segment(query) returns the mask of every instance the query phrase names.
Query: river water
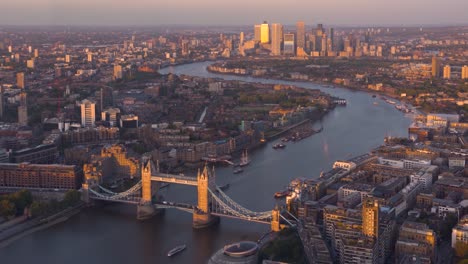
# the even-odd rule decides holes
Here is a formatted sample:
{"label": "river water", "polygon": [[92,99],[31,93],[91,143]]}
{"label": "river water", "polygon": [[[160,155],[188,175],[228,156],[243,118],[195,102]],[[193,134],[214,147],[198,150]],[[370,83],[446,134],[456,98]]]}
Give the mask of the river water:
{"label": "river water", "polygon": [[[222,219],[219,225],[208,229],[196,230],[192,229],[192,216],[187,213],[168,209],[164,214],[140,223],[135,217],[136,207],[115,204],[102,207],[88,209],[65,222],[25,237],[0,250],[0,263],[65,263],[69,264],[138,263],[146,264],[163,263],[205,263],[214,252],[228,243],[244,240],[256,240],[268,230],[270,226],[230,219]],[[253,162],[240,174],[232,174],[231,168],[217,168],[216,173],[218,186],[230,182],[230,188],[225,192],[231,197],[246,208],[258,211],[271,210],[275,204],[272,194],[282,189],[293,179],[299,177],[318,177],[320,171],[330,169],[334,161],[366,153],[381,144],[385,135],[394,136],[405,136],[411,120],[392,106],[377,98],[373,98],[368,93],[338,88],[330,88],[307,82],[293,82],[214,74],[206,72],[209,61],[162,69],[161,73],[171,73],[207,77],[217,77],[225,79],[269,83],[291,84],[306,88],[320,89],[332,95],[346,99],[349,104],[345,107],[337,107],[322,119],[323,132],[296,143],[290,143],[285,150],[272,150],[271,143],[249,154]],[[172,185],[163,191],[167,200],[181,202],[194,203],[196,199],[196,191],[194,187]],[[180,244],[187,244],[187,250],[171,258],[166,257],[167,251]]]}

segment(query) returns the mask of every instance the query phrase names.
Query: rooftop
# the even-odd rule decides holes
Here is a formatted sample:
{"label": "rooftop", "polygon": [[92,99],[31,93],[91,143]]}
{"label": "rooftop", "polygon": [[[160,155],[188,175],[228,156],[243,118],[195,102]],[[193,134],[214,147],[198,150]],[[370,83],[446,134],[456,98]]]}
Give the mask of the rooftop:
{"label": "rooftop", "polygon": [[468,188],[468,183],[467,179],[459,177],[443,177],[439,179],[438,179],[435,184],[440,185],[444,185],[454,187]]}
{"label": "rooftop", "polygon": [[353,190],[363,192],[370,192],[373,188],[373,186],[369,184],[361,183],[351,183],[341,187],[344,189]]}
{"label": "rooftop", "polygon": [[422,230],[429,229],[427,225],[428,224],[415,222],[410,221],[406,221],[402,224],[402,228],[413,229]]}
{"label": "rooftop", "polygon": [[355,157],[352,158],[347,161],[352,162],[353,162],[358,165],[359,165],[369,159],[375,157],[375,155],[369,154],[365,154]]}
{"label": "rooftop", "polygon": [[77,165],[72,165],[54,164],[32,164],[28,162],[25,162],[21,163],[0,163],[0,167],[27,167],[46,168],[75,168],[76,166]]}

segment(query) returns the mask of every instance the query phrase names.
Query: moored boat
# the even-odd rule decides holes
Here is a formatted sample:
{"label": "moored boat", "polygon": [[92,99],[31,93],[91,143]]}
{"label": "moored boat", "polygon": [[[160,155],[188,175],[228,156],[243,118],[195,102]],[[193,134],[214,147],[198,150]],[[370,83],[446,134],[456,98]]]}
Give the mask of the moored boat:
{"label": "moored boat", "polygon": [[272,146],[274,150],[275,149],[283,149],[287,146],[286,145],[281,143],[277,143]]}
{"label": "moored boat", "polygon": [[174,248],[167,253],[168,258],[169,257],[173,256],[178,253],[182,251],[186,248],[186,247],[185,243],[184,245],[180,245]]}
{"label": "moored boat", "polygon": [[233,172],[234,174],[238,174],[243,172],[243,169],[239,167],[238,167],[234,169]]}

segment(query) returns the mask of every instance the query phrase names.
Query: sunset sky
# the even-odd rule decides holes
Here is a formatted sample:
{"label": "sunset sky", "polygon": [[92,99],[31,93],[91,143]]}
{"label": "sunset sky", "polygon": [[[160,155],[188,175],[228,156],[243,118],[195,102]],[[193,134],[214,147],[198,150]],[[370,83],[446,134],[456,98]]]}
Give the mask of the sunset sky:
{"label": "sunset sky", "polygon": [[212,0],[8,0],[0,5],[0,24],[19,25],[25,24],[58,25],[150,25],[173,24],[224,25],[249,25],[258,23],[264,20],[286,24],[293,24],[298,20],[303,20],[308,24],[321,22],[326,24],[345,25],[416,25],[429,24],[433,25],[442,24],[468,24],[468,0],[324,0],[240,0],[234,1]]}

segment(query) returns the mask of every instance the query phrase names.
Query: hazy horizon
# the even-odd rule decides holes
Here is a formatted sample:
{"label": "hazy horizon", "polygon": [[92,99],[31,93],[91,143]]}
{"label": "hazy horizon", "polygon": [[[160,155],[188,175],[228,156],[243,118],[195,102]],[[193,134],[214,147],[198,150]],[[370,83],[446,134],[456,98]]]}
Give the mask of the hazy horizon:
{"label": "hazy horizon", "polygon": [[0,11],[0,25],[90,25],[117,26],[132,25],[136,26],[165,25],[230,26],[243,26],[257,24],[265,20],[271,23],[275,22],[284,24],[293,25],[296,21],[301,20],[308,24],[320,23],[347,26],[360,26],[369,25],[390,26],[407,25],[411,26],[428,25],[432,26],[441,25],[468,25],[468,17],[465,12],[468,8],[468,0],[448,0],[444,1],[426,0],[396,0],[392,1],[378,0],[331,0],[315,3],[307,0],[273,1],[259,0],[255,1],[241,0],[224,3],[213,0],[174,0],[170,1],[138,0],[131,1],[115,0],[85,0],[70,2],[66,2],[58,0],[18,0],[4,3]]}

